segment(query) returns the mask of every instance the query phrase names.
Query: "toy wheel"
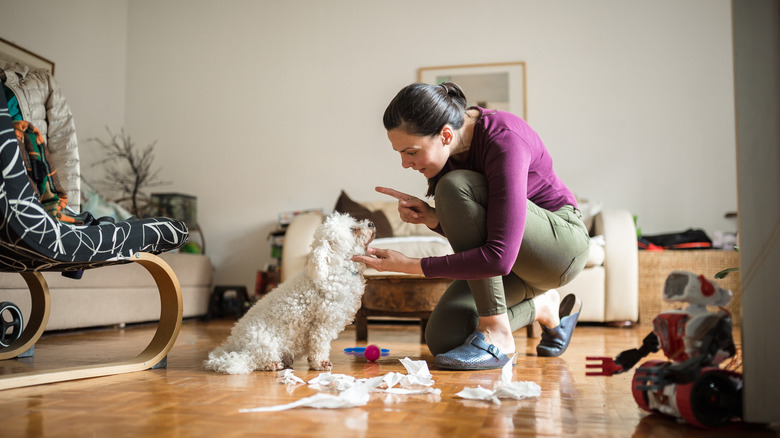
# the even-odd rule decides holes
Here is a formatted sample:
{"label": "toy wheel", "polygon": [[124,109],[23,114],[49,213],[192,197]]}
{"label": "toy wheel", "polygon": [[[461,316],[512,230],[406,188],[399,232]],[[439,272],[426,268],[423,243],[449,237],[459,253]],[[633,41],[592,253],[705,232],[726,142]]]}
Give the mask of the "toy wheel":
{"label": "toy wheel", "polygon": [[726,374],[717,369],[712,369],[709,371],[705,370],[694,382],[679,386],[677,392],[677,405],[682,417],[691,424],[706,428],[716,428],[724,425],[734,417],[739,415],[740,393],[732,379]]}
{"label": "toy wheel", "polygon": [[0,348],[7,348],[16,340],[20,337],[23,329],[23,320],[21,310],[14,304],[10,302],[2,302],[0,305]]}
{"label": "toy wheel", "polygon": [[[648,373],[636,371],[633,377],[631,384],[632,393],[636,403],[642,409],[649,412],[653,412],[648,403],[647,394],[644,390],[637,389],[641,384],[638,378],[646,375]],[[650,360],[641,364],[637,369],[642,368],[654,368],[669,363],[662,360]]]}

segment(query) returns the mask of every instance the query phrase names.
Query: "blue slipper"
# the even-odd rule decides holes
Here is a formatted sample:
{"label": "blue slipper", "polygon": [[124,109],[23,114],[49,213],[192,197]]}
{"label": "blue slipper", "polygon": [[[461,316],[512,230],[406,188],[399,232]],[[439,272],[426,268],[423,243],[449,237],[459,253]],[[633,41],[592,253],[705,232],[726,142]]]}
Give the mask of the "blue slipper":
{"label": "blue slipper", "polygon": [[479,331],[475,331],[466,340],[462,345],[446,353],[440,354],[435,357],[435,365],[440,368],[455,370],[484,370],[501,368],[510,361],[510,357],[500,352],[499,349],[492,344],[485,343],[485,335]]}
{"label": "blue slipper", "polygon": [[568,347],[582,307],[582,303],[572,294],[568,294],[561,302],[559,309],[560,325],[554,328],[549,328],[540,323],[542,330],[542,338],[536,349],[538,356],[549,357],[556,357],[561,355]]}

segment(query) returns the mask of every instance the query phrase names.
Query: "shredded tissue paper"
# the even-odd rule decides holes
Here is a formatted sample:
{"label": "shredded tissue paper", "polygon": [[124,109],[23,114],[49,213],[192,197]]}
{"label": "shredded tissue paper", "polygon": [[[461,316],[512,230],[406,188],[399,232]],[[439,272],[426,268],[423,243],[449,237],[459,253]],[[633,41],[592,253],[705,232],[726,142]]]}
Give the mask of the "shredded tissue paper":
{"label": "shredded tissue paper", "polygon": [[[249,409],[241,409],[240,412],[274,412],[301,407],[318,408],[349,408],[367,405],[371,392],[380,392],[403,395],[426,394],[441,394],[441,390],[433,388],[434,382],[425,361],[414,361],[408,358],[399,360],[406,369],[407,374],[392,372],[385,375],[367,379],[359,379],[343,374],[322,373],[317,377],[306,382],[299,377],[295,376],[293,370],[287,369],[279,371],[277,381],[284,384],[295,385],[308,383],[310,388],[326,391],[336,391],[336,394],[322,392],[287,404]],[[455,395],[465,399],[484,400],[500,404],[499,398],[521,399],[540,396],[541,388],[535,382],[511,382],[512,366],[510,361],[502,370],[501,380],[492,391],[481,387],[464,389]]]}
{"label": "shredded tissue paper", "polygon": [[500,381],[496,383],[495,388],[491,390],[479,386],[475,388],[465,388],[455,395],[465,399],[491,401],[496,404],[501,404],[500,398],[520,400],[533,397],[537,397],[541,395],[541,387],[534,382],[528,381],[524,381],[512,382],[512,361],[510,361],[503,367]]}

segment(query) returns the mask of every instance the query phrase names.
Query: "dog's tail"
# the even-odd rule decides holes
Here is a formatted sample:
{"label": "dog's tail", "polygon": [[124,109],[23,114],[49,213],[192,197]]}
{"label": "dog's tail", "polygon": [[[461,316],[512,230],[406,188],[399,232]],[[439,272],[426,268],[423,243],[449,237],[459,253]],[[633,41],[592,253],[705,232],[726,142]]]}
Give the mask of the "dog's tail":
{"label": "dog's tail", "polygon": [[227,374],[251,374],[256,368],[256,364],[253,357],[249,354],[245,352],[227,351],[219,348],[209,353],[208,359],[203,362],[204,369]]}

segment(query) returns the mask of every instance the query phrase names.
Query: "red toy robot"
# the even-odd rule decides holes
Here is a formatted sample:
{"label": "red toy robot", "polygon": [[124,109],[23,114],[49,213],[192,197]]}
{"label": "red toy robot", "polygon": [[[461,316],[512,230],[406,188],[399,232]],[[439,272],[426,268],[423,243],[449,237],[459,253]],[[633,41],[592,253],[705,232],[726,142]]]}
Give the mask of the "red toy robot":
{"label": "red toy robot", "polygon": [[725,306],[732,300],[732,291],[720,287],[703,277],[684,271],[673,271],[666,280],[663,293],[664,302],[686,302],[690,304],[686,309],[662,312],[653,321],[654,330],[644,339],[642,347],[621,352],[614,360],[608,357],[586,357],[589,361],[599,361],[585,366],[601,370],[585,374],[591,376],[605,375],[609,376],[627,371],[644,357],[661,349],[670,361],[652,360],[644,362],[636,371],[632,381],[632,392],[637,403],[643,410],[674,416],[702,428],[713,428],[725,425],[729,421],[742,416],[742,375],[734,371],[718,367],[724,360],[734,356],[736,351],[732,336],[732,324],[730,316],[725,310],[710,312],[706,306]]}

